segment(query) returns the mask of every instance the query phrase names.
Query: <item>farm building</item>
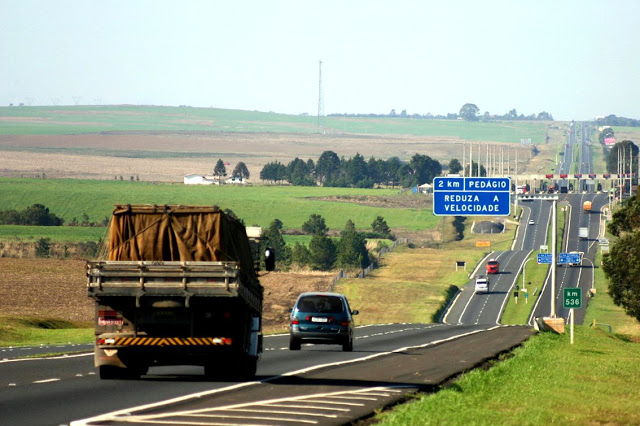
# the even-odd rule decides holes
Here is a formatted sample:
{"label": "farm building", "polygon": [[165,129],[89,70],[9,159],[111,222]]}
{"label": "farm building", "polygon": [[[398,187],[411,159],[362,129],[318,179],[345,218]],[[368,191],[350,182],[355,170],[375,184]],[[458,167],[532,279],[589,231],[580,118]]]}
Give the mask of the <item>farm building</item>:
{"label": "farm building", "polygon": [[232,176],[232,177],[226,180],[225,182],[228,184],[238,184],[242,185],[247,184],[247,180],[242,177],[238,176]]}
{"label": "farm building", "polygon": [[184,177],[184,184],[190,184],[209,185],[214,184],[219,185],[218,176],[208,176],[197,174],[190,174],[185,176]]}

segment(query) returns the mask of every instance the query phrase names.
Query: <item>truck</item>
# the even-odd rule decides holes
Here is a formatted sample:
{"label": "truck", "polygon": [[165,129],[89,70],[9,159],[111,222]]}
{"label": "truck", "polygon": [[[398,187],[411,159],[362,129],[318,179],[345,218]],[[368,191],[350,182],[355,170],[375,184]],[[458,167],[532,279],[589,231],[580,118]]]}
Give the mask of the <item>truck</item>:
{"label": "truck", "polygon": [[487,262],[486,269],[487,274],[499,274],[499,262],[495,259],[491,259]]}
{"label": "truck", "polygon": [[583,204],[583,210],[586,212],[591,212],[592,208],[592,202],[590,201],[585,201]]}
{"label": "truck", "polygon": [[260,247],[261,229],[257,227],[246,227],[230,213],[225,213],[218,206],[138,205],[116,205],[110,222],[109,231],[97,260],[86,262],[88,297],[95,301],[95,330],[94,363],[101,379],[136,379],[145,374],[151,366],[170,365],[195,365],[204,367],[205,377],[212,378],[250,379],[254,377],[262,348],[262,318],[263,288],[258,279],[259,266],[263,261],[267,271],[274,270],[275,252],[267,248],[262,256]]}
{"label": "truck", "polygon": [[580,227],[579,230],[579,234],[578,236],[580,240],[588,239],[589,231],[588,227]]}

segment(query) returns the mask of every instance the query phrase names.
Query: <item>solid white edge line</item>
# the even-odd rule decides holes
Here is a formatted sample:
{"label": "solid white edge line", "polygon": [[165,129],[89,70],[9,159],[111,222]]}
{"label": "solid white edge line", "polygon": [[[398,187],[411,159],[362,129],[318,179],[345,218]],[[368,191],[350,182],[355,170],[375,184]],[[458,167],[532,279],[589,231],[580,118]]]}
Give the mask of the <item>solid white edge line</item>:
{"label": "solid white edge line", "polygon": [[358,359],[318,365],[286,373],[259,381],[246,382],[222,388],[182,396],[163,401],[119,410],[89,418],[72,421],[69,426],[87,426],[92,422],[117,420],[117,416],[125,414],[129,415],[133,412],[162,406],[223,392],[268,382],[281,378],[301,374],[318,369],[325,368],[331,366],[337,366],[360,362],[383,356],[401,352],[411,349],[418,349],[436,345],[442,343],[482,332],[491,331],[501,326],[494,326],[486,329],[476,330],[420,345],[401,348],[388,352],[384,352],[363,357]]}
{"label": "solid white edge line", "polygon": [[79,357],[89,356],[93,356],[95,352],[87,352],[89,353],[73,354],[68,354],[52,357],[42,357],[26,358],[6,359],[0,360],[0,364],[5,363],[11,362],[34,361],[48,360],[67,359]]}

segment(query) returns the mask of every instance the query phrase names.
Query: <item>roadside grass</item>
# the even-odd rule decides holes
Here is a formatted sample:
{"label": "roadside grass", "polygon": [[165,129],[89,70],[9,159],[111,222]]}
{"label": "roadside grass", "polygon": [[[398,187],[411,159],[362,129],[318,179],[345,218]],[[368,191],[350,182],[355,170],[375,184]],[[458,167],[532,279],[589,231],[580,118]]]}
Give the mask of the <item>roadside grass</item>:
{"label": "roadside grass", "polygon": [[[353,309],[357,309],[361,312],[356,319],[359,325],[383,323],[426,322],[437,322],[439,315],[448,301],[447,297],[455,294],[451,289],[460,288],[467,283],[475,265],[488,253],[486,247],[477,248],[475,244],[479,240],[489,240],[492,246],[490,250],[506,250],[510,247],[516,228],[508,225],[504,234],[473,234],[469,231],[470,226],[466,226],[463,240],[443,243],[439,248],[413,247],[402,245],[382,257],[379,268],[375,269],[364,279],[350,278],[341,280],[336,284],[335,291],[345,294],[348,298]],[[456,267],[456,261],[466,261],[466,267]]]}
{"label": "roadside grass", "polygon": [[584,325],[609,330],[609,325],[615,334],[629,340],[640,343],[640,322],[636,321],[630,321],[628,316],[621,307],[615,305],[609,295],[608,286],[608,280],[601,266],[602,258],[602,253],[599,247],[594,264],[595,287],[596,291],[594,297],[590,298],[584,321]]}
{"label": "roadside grass", "polygon": [[[208,186],[139,182],[59,179],[30,179],[0,178],[0,197],[3,201],[2,209],[12,209],[21,210],[35,203],[43,204],[53,213],[69,222],[74,218],[80,220],[85,213],[91,222],[100,221],[111,216],[114,204],[156,204],[217,205],[224,209],[230,209],[248,225],[258,225],[266,228],[276,218],[282,221],[284,229],[300,228],[312,213],[321,213],[329,229],[342,230],[348,219],[352,220],[358,229],[369,230],[377,216],[382,216],[391,228],[414,230],[432,229],[439,221],[432,213],[430,209],[375,207],[348,202],[323,201],[317,198],[341,196],[384,196],[398,197],[400,206],[404,197],[419,197],[415,194],[399,195],[397,190],[284,186],[255,186],[241,187],[228,185],[218,186]],[[78,227],[72,227],[78,232],[86,232]]]}
{"label": "roadside grass", "polygon": [[34,344],[75,344],[88,343],[93,340],[94,332],[92,321],[70,321],[53,318],[43,318],[28,316],[10,316],[2,315],[0,318],[0,347],[33,345]]}
{"label": "roadside grass", "polygon": [[640,412],[637,408],[640,379],[637,368],[640,362],[640,351],[637,344],[627,342],[603,331],[577,325],[575,332],[575,345],[569,344],[569,334],[541,333],[531,338],[500,362],[493,365],[489,370],[477,369],[465,374],[436,393],[416,396],[416,401],[397,406],[392,410],[380,414],[374,419],[382,425],[424,425],[428,424],[469,425],[485,425],[506,424],[511,425],[582,424],[640,424]]}

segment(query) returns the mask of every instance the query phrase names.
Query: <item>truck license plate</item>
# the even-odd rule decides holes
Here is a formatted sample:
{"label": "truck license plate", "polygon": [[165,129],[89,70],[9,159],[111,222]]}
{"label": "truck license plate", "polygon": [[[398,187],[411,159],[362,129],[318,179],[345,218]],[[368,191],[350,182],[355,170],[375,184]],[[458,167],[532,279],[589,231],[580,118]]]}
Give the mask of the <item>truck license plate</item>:
{"label": "truck license plate", "polygon": [[328,321],[329,320],[325,317],[312,317],[311,320],[312,322],[327,323]]}

